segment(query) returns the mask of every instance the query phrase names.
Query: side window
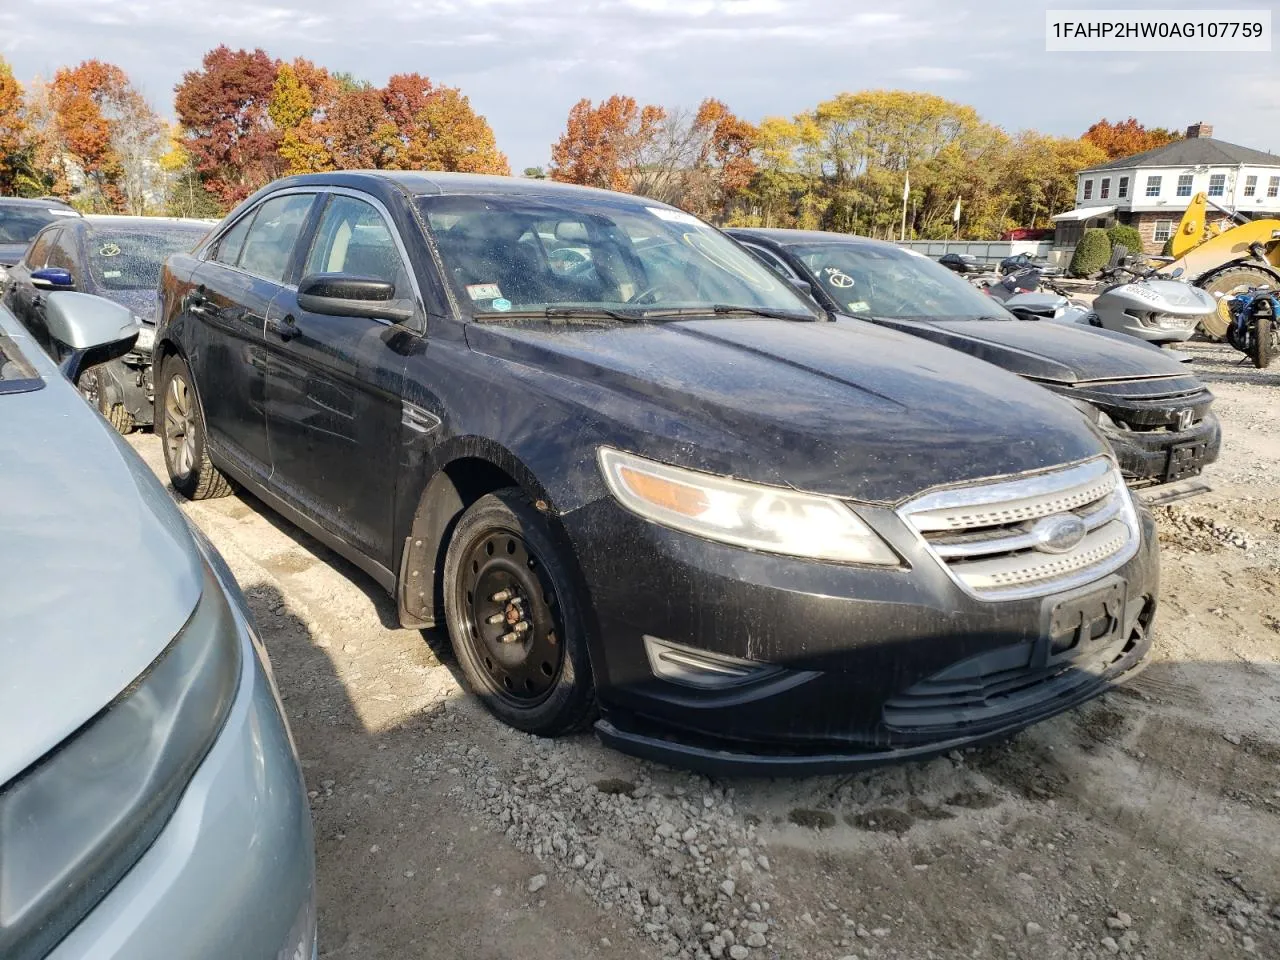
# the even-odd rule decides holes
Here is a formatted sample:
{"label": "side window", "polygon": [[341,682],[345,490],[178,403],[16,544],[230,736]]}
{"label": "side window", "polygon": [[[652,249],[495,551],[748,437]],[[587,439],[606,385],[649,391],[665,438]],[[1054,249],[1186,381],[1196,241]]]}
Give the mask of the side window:
{"label": "side window", "polygon": [[260,206],[246,237],[239,261],[240,269],[269,281],[281,282],[284,278],[297,240],[301,232],[314,199],[315,194],[286,194],[266,201]]}
{"label": "side window", "polygon": [[254,219],[254,211],[239,219],[218,242],[213,258],[217,262],[231,266],[235,266],[238,262],[244,244],[245,238]]}
{"label": "side window", "polygon": [[322,216],[303,271],[304,275],[323,273],[342,273],[388,281],[395,285],[395,299],[400,300],[413,299],[412,286],[390,227],[376,208],[363,200],[344,195],[333,195]]}
{"label": "side window", "polygon": [[64,269],[72,272],[74,277],[76,270],[75,258],[76,238],[74,230],[67,228],[57,231],[57,235],[48,252],[46,266]]}
{"label": "side window", "polygon": [[750,244],[743,245],[758,259],[785,279],[800,279],[786,263],[769,250]]}
{"label": "side window", "polygon": [[24,263],[30,269],[39,269],[45,267],[49,252],[57,235],[60,231],[55,229],[43,232],[35,238],[24,256]]}

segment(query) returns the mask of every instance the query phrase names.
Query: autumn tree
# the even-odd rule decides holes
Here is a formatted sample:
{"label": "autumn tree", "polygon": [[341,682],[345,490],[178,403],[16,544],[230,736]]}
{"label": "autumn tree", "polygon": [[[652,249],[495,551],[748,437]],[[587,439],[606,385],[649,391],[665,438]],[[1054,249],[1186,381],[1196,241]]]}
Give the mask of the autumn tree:
{"label": "autumn tree", "polygon": [[1132,117],[1115,123],[1104,118],[1095,123],[1085,131],[1081,138],[1102,150],[1108,159],[1116,159],[1126,157],[1162,146],[1182,138],[1180,133],[1162,127],[1147,128]]}
{"label": "autumn tree", "polygon": [[1032,228],[1051,225],[1050,216],[1074,207],[1076,192],[1076,175],[1079,171],[1105,162],[1108,158],[1102,148],[1087,140],[1051,136],[1032,131],[1024,131],[1016,137],[1003,166],[1002,184],[1012,197],[1011,217],[1020,225]]}
{"label": "autumn tree", "polygon": [[23,152],[27,127],[23,88],[15,78],[9,65],[4,59],[0,58],[0,194],[12,194],[17,192],[18,179],[24,163]]}
{"label": "autumn tree", "polygon": [[109,210],[123,208],[124,200],[119,181],[123,172],[121,161],[113,143],[113,127],[107,113],[120,110],[131,92],[127,76],[118,66],[90,59],[73,68],[60,68],[54,75],[50,88],[50,98],[58,144],[83,178],[89,202]]}
{"label": "autumn tree", "polygon": [[186,133],[187,147],[206,187],[226,205],[231,206],[284,172],[285,162],[278,153],[280,135],[269,114],[279,64],[262,50],[232,50],[222,45],[204,55],[201,70],[187,72],[176,89],[175,111]]}
{"label": "autumn tree", "polygon": [[457,88],[434,84],[428,77],[415,73],[392,76],[382,94],[389,118],[395,129],[397,144],[392,165],[395,169],[422,169],[474,173],[510,175],[507,157],[498,150],[492,129],[484,117],[475,113],[468,98]]}
{"label": "autumn tree", "polygon": [[661,107],[652,105],[641,108],[633,97],[612,95],[595,107],[589,99],[582,99],[571,108],[567,120],[566,129],[552,149],[551,178],[560,181],[623,191],[629,190],[638,178],[646,157],[658,140],[666,113]]}

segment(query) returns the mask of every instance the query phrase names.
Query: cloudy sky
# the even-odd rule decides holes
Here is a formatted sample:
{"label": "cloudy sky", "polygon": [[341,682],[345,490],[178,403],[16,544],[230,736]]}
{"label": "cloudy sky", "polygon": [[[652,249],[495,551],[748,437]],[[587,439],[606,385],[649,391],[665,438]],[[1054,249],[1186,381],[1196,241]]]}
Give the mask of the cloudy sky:
{"label": "cloudy sky", "polygon": [[[715,95],[747,119],[797,113],[841,91],[880,87],[923,90],[971,104],[987,119],[1012,131],[1026,127],[1075,136],[1098,118],[1134,115],[1147,124],[1181,128],[1199,119],[1213,124],[1220,138],[1280,152],[1280,57],[1276,53],[1172,55],[1046,54],[1043,9],[1097,7],[1100,3],[1032,0],[432,0],[22,0],[0,0],[0,51],[23,81],[93,56],[120,64],[162,113],[172,116],[172,87],[215,44],[263,48],[280,59],[303,56],[381,85],[392,72],[418,71],[464,90],[477,110],[488,117],[514,168],[545,164],[571,105],[583,96],[597,100],[617,91],[651,103],[688,106]],[[1112,7],[1210,7],[1197,2],[1113,0]],[[1241,0],[1231,6],[1267,6],[1254,0]]]}

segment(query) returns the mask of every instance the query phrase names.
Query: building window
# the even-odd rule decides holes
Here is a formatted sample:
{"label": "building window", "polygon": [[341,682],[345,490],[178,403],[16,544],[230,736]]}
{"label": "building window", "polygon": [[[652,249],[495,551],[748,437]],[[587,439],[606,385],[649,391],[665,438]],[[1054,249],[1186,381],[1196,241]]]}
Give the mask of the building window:
{"label": "building window", "polygon": [[1251,197],[1256,195],[1257,180],[1257,176],[1251,175],[1246,177],[1243,194],[1247,197]]}
{"label": "building window", "polygon": [[1223,196],[1225,191],[1225,174],[1215,174],[1210,176],[1208,196]]}
{"label": "building window", "polygon": [[1146,197],[1159,197],[1161,190],[1162,177],[1158,175],[1147,177],[1145,193]]}
{"label": "building window", "polygon": [[1162,244],[1170,239],[1172,232],[1172,220],[1159,220],[1154,222],[1153,231],[1153,241]]}
{"label": "building window", "polygon": [[1179,175],[1177,184],[1176,195],[1180,197],[1191,196],[1193,180],[1193,176],[1189,174]]}
{"label": "building window", "polygon": [[1271,176],[1268,182],[1267,197],[1277,197],[1280,193],[1280,176]]}
{"label": "building window", "polygon": [[1109,197],[1110,192],[1111,178],[1102,178],[1100,185],[1100,199],[1105,199]]}
{"label": "building window", "polygon": [[1093,188],[1093,179],[1084,180],[1083,193],[1083,199],[1088,200],[1092,198]]}
{"label": "building window", "polygon": [[1118,184],[1117,197],[1121,199],[1126,198],[1128,195],[1129,177],[1124,176],[1119,178]]}

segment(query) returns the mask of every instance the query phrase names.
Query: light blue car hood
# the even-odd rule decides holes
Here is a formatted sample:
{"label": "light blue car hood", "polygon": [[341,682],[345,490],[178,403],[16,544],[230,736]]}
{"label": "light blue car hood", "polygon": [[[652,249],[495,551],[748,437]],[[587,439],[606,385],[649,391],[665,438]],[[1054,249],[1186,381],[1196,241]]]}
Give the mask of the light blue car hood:
{"label": "light blue car hood", "polygon": [[8,335],[46,382],[40,390],[0,395],[0,786],[27,768],[110,703],[149,667],[185,624],[200,597],[203,562],[182,514],[145,464],[68,383],[7,311],[0,307],[0,333]]}

